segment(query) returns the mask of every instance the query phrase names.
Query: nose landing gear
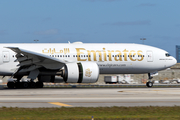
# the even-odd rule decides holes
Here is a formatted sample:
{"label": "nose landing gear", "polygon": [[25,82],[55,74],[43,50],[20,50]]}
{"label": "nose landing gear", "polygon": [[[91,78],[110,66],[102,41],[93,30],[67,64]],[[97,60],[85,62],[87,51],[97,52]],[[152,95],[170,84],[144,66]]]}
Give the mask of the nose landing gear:
{"label": "nose landing gear", "polygon": [[152,78],[150,73],[148,73],[149,80],[146,84],[147,87],[152,87],[153,86],[153,82],[151,80],[153,77]]}

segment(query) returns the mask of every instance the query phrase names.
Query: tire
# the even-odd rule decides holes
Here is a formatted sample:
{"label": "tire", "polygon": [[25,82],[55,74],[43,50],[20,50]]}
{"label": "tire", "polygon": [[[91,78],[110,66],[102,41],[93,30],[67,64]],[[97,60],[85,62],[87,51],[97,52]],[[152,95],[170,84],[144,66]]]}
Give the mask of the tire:
{"label": "tire", "polygon": [[23,82],[22,84],[23,88],[28,88],[29,86],[28,82]]}
{"label": "tire", "polygon": [[153,85],[153,83],[151,82],[147,82],[146,85],[148,87],[152,87]]}
{"label": "tire", "polygon": [[15,88],[23,88],[23,85],[19,82],[15,82]]}
{"label": "tire", "polygon": [[39,88],[43,88],[43,82],[36,82],[36,87]]}
{"label": "tire", "polygon": [[36,83],[34,82],[30,82],[29,84],[30,88],[36,88]]}
{"label": "tire", "polygon": [[15,87],[15,83],[13,82],[8,82],[7,85],[8,88],[13,89]]}

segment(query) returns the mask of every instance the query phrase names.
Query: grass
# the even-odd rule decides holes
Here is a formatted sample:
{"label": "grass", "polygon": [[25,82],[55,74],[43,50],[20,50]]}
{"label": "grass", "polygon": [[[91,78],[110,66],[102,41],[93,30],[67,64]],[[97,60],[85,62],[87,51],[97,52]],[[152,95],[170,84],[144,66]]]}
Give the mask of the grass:
{"label": "grass", "polygon": [[97,108],[89,107],[75,107],[69,108],[65,107],[59,108],[8,108],[4,107],[0,108],[0,120],[50,120],[91,120],[92,116],[94,117],[94,120],[170,120],[168,119],[175,120],[179,120],[180,118],[180,107],[176,106],[172,107],[154,107],[148,106],[150,107],[95,107]]}

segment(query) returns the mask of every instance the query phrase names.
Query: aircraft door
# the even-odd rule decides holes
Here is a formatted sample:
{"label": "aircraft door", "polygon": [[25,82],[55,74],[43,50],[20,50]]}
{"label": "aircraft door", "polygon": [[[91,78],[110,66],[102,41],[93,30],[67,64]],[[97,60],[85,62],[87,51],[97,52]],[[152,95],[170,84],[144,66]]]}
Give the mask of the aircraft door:
{"label": "aircraft door", "polygon": [[3,61],[4,62],[9,62],[10,58],[9,53],[9,51],[3,51],[2,55]]}
{"label": "aircraft door", "polygon": [[153,52],[151,51],[147,51],[147,62],[153,62]]}

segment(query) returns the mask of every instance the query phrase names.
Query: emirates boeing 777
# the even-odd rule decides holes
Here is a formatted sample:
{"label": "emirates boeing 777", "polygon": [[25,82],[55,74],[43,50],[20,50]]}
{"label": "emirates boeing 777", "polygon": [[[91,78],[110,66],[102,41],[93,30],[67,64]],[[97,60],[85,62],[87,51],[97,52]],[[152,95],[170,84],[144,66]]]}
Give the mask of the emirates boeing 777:
{"label": "emirates boeing 777", "polygon": [[[21,87],[25,88],[30,87],[43,87],[43,82],[56,82],[57,76],[67,83],[94,83],[98,81],[99,74],[137,74],[148,73],[149,79],[147,83],[147,87],[153,87],[151,73],[166,69],[176,64],[177,62],[175,58],[171,56],[167,51],[154,47],[145,45],[137,44],[125,44],[121,43],[117,44],[93,43],[88,43],[77,42],[73,43],[66,43],[62,44],[58,43],[51,43],[21,44],[0,44],[0,75],[5,76],[10,76],[14,80],[7,83],[8,88],[16,88]],[[26,75],[29,80],[30,81],[22,82],[21,78]],[[37,80],[35,83],[35,79]]]}

